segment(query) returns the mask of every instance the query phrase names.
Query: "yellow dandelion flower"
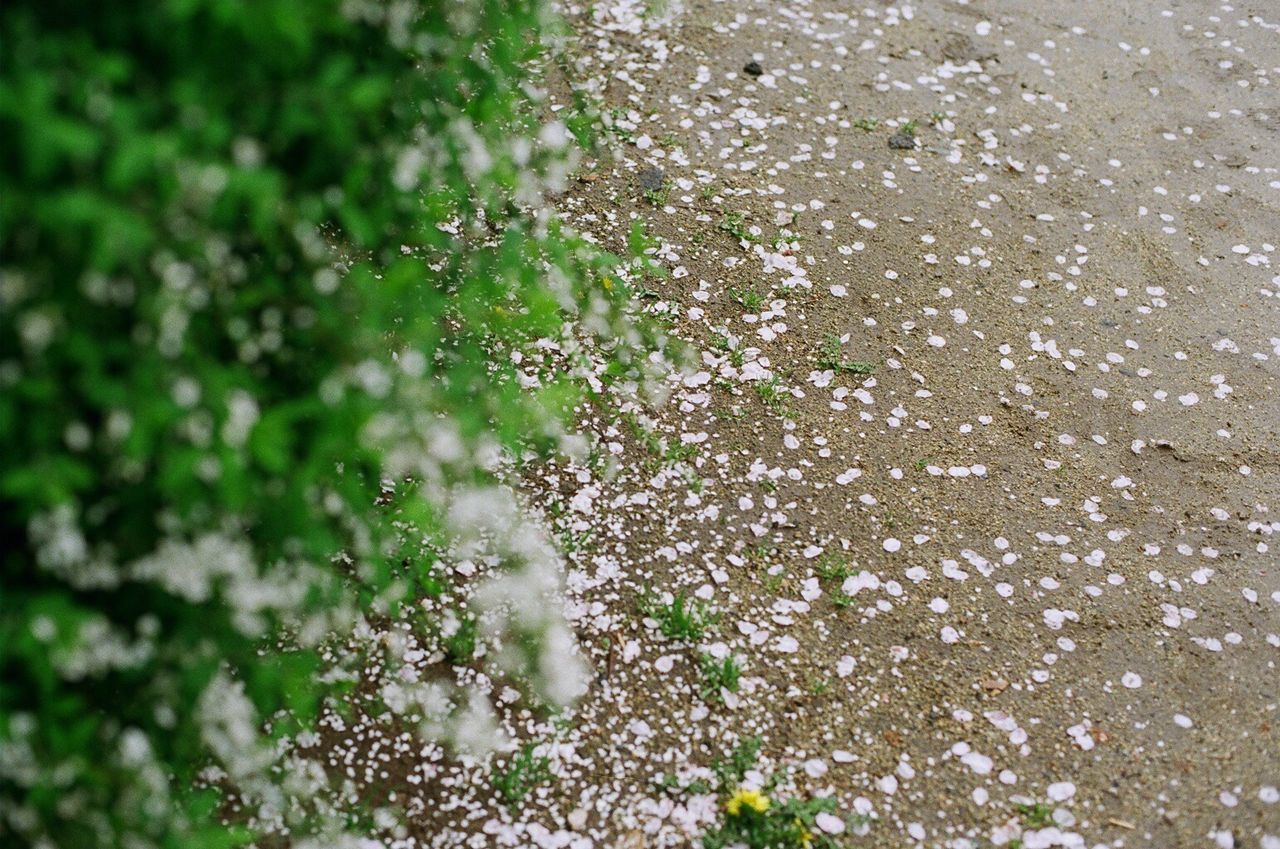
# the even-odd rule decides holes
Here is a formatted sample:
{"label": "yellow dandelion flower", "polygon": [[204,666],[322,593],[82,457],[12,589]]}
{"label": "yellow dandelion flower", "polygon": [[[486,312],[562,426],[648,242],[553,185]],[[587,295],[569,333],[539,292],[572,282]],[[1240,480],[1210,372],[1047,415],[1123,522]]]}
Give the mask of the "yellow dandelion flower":
{"label": "yellow dandelion flower", "polygon": [[797,829],[799,842],[802,847],[808,847],[812,842],[812,834],[804,825],[800,819],[796,817],[795,824]]}
{"label": "yellow dandelion flower", "polygon": [[766,812],[770,805],[770,799],[759,791],[755,789],[740,787],[726,803],[726,810],[730,816],[739,816],[744,806],[760,813]]}

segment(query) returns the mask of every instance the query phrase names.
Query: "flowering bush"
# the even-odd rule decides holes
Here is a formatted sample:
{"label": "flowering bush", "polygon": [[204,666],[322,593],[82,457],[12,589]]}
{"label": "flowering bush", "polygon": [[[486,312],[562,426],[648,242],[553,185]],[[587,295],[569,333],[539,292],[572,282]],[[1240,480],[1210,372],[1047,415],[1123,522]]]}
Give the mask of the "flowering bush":
{"label": "flowering bush", "polygon": [[[443,640],[509,640],[488,655],[553,703],[573,696],[572,637],[554,614],[555,554],[500,483],[501,457],[560,444],[562,422],[588,369],[567,322],[615,347],[604,380],[640,377],[629,347],[643,340],[624,318],[625,288],[596,286],[604,259],[561,228],[540,202],[570,168],[571,135],[562,123],[542,123],[528,76],[548,20],[539,0],[185,0],[101,5],[15,0],[0,8],[0,351],[0,599],[0,844],[78,847],[236,846],[252,834],[216,824],[222,788],[230,786],[297,832],[318,827],[294,801],[298,786],[281,757],[323,700],[341,692],[353,676],[319,671],[325,637],[372,617],[391,616],[440,590],[439,554],[447,550],[498,565],[473,595],[481,622],[427,621]],[[421,727],[447,737],[478,707],[447,690],[434,690]],[[517,367],[532,343],[557,352],[536,371]]]}

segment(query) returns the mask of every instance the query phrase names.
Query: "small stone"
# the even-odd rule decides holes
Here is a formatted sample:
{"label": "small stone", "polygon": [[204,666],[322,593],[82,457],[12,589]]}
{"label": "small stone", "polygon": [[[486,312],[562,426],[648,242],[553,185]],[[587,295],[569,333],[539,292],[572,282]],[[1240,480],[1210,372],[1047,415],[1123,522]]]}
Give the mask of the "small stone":
{"label": "small stone", "polygon": [[900,150],[914,150],[916,147],[916,139],[914,135],[906,132],[899,132],[892,135],[888,140],[888,145],[891,149]]}
{"label": "small stone", "polygon": [[756,61],[752,60],[744,66],[743,71],[748,75],[754,77],[760,77],[764,72],[762,66]]}
{"label": "small stone", "polygon": [[658,191],[663,187],[665,180],[665,173],[662,168],[654,167],[648,167],[639,172],[638,177],[641,188],[645,191]]}

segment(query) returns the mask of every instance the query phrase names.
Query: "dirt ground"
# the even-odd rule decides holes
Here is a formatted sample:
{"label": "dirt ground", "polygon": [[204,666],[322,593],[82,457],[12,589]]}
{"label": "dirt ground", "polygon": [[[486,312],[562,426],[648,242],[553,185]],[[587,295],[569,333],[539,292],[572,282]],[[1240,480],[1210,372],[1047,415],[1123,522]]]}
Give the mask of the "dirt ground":
{"label": "dirt ground", "polygon": [[[543,469],[532,489],[569,549],[568,606],[596,674],[578,713],[556,728],[514,708],[503,720],[535,738],[552,774],[515,807],[492,801],[484,766],[433,761],[422,798],[398,777],[412,817],[396,846],[693,847],[721,815],[717,798],[682,788],[743,737],[760,736],[768,770],[793,770],[790,793],[830,796],[868,821],[829,836],[847,846],[1280,847],[1280,277],[1272,265],[1280,226],[1280,7],[1264,2],[930,2],[687,2],[660,15],[623,1],[568,9],[583,67],[612,122],[618,153],[584,163],[560,207],[566,219],[619,254],[641,221],[662,276],[630,274],[650,312],[695,352],[661,405],[597,410],[583,424],[602,438],[596,462]],[[698,634],[664,635],[662,607],[683,591],[717,617]],[[740,689],[707,693],[700,655],[739,659]]]}

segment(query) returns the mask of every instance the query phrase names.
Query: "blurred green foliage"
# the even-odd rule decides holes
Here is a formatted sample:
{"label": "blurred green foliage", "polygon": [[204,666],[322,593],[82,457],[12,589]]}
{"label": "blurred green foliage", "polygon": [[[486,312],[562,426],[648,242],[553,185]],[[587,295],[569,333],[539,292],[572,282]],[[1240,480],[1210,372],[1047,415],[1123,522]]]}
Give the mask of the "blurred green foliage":
{"label": "blurred green foliage", "polygon": [[[399,556],[389,519],[435,529],[430,498],[376,507],[389,448],[418,451],[406,466],[466,477],[486,472],[429,448],[444,423],[461,445],[549,446],[579,387],[565,372],[548,374],[535,389],[514,381],[511,352],[583,315],[601,336],[620,333],[624,287],[598,285],[604,260],[536,206],[566,168],[570,132],[541,124],[528,75],[549,18],[538,0],[162,0],[105,4],[12,0],[0,6],[0,532],[7,543],[0,555],[0,845],[220,847],[251,840],[248,830],[218,825],[219,794],[194,780],[211,763],[235,783],[269,774],[243,729],[294,733],[341,684],[321,683],[317,638],[366,607],[381,610],[434,588],[430,559]],[[610,374],[636,376],[620,344]],[[247,717],[221,691],[243,694],[255,711]]]}

